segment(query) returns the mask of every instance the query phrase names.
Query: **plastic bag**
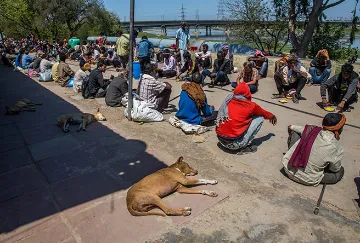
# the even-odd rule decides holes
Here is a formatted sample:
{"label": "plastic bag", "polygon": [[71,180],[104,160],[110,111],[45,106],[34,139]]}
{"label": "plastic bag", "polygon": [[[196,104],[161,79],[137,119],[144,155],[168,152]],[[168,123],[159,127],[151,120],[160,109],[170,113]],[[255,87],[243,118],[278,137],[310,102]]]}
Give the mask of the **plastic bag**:
{"label": "plastic bag", "polygon": [[68,87],[73,87],[74,79],[75,78],[70,78],[68,85]]}
{"label": "plastic bag", "polygon": [[41,81],[45,82],[47,81],[51,81],[52,79],[52,75],[51,71],[47,71],[45,72],[40,72],[39,75],[38,80]]}
{"label": "plastic bag", "polygon": [[[133,107],[131,112],[131,116],[133,121],[142,122],[154,122],[163,121],[163,119],[164,119],[162,114],[156,110],[151,108],[151,105],[143,101],[137,99],[133,99]],[[128,117],[128,108],[126,105],[126,110],[125,108],[124,113],[125,117]]]}
{"label": "plastic bag", "polygon": [[174,116],[171,116],[169,119],[169,123],[173,126],[177,128],[179,128],[186,134],[201,134],[211,130],[209,127],[207,127],[199,125],[195,125],[189,124],[181,120]]}

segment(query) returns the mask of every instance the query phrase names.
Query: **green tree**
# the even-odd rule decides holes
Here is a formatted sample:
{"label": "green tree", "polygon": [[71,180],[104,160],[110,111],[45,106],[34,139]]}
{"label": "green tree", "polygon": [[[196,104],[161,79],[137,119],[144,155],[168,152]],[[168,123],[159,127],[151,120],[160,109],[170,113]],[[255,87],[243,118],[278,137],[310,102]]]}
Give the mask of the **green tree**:
{"label": "green tree", "polygon": [[308,54],[311,58],[315,56],[319,50],[323,49],[327,49],[329,53],[330,58],[336,60],[343,60],[349,57],[349,48],[341,40],[345,35],[344,31],[346,26],[336,26],[326,23],[323,25],[319,25],[316,29],[314,33],[313,37],[310,42],[310,45],[308,50]]}
{"label": "green tree", "polygon": [[229,15],[229,19],[237,21],[239,23],[235,26],[236,36],[237,40],[243,43],[254,43],[257,48],[262,50],[266,49],[275,53],[282,50],[282,49],[287,43],[289,39],[287,28],[287,22],[281,16],[277,15],[274,9],[274,6],[269,5],[268,1],[264,0],[235,0],[233,1],[229,0],[225,2]]}
{"label": "green tree", "polygon": [[328,9],[336,6],[345,1],[346,0],[340,0],[330,3],[330,0],[274,0],[275,6],[281,9],[283,14],[287,12],[288,24],[288,29],[291,43],[298,51],[299,57],[304,57],[307,53],[310,42],[315,30],[320,23],[320,19],[324,16],[324,11]]}
{"label": "green tree", "polygon": [[0,27],[7,36],[24,36],[31,32],[38,38],[44,38],[57,39],[68,38],[75,35],[80,30],[85,34],[94,32],[98,35],[100,31],[112,34],[121,28],[120,20],[117,15],[106,10],[102,1],[103,0],[16,0],[0,0]]}

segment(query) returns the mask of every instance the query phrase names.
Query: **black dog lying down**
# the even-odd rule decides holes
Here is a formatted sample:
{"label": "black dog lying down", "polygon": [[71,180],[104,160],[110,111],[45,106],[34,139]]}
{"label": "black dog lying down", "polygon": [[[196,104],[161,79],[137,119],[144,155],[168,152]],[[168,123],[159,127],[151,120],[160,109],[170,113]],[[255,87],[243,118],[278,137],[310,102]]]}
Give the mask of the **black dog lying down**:
{"label": "black dog lying down", "polygon": [[42,105],[42,103],[38,102],[34,102],[28,99],[24,98],[21,99],[15,102],[15,104],[9,107],[10,106],[6,106],[6,114],[11,115],[19,114],[22,111],[29,111],[36,112],[35,105]]}

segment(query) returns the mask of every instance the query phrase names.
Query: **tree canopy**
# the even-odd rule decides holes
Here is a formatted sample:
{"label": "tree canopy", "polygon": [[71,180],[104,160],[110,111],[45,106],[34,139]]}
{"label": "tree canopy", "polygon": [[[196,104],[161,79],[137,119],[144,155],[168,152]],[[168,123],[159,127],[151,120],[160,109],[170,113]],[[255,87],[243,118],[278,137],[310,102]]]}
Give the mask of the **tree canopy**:
{"label": "tree canopy", "polygon": [[121,25],[119,17],[115,14],[105,9],[102,0],[13,0],[0,0],[0,30],[7,36],[23,37],[29,33],[33,33],[38,38],[60,39],[75,36],[82,38],[86,38],[89,34],[98,35],[101,31],[109,35],[113,35],[121,29]]}

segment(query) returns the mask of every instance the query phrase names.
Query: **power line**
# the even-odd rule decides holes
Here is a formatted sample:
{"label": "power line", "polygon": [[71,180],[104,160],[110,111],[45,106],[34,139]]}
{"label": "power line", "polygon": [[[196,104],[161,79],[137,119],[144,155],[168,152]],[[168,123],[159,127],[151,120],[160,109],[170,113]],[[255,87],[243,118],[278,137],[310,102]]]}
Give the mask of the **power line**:
{"label": "power line", "polygon": [[225,1],[223,0],[218,0],[218,4],[217,9],[218,7],[217,14],[217,19],[224,20],[225,20],[225,10],[224,5],[225,7]]}
{"label": "power line", "polygon": [[181,16],[180,16],[182,21],[186,20],[185,19],[185,11],[186,7],[185,9],[182,2],[182,6],[180,10],[181,10]]}
{"label": "power line", "polygon": [[198,22],[199,20],[199,10],[197,8],[195,17]]}

